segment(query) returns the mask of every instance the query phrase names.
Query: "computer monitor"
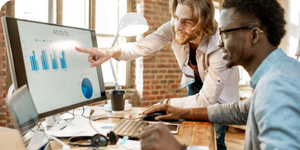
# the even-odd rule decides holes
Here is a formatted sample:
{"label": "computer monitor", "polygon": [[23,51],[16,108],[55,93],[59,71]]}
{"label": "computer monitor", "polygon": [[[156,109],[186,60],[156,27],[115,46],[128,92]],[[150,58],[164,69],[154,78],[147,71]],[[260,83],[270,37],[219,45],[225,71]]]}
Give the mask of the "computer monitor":
{"label": "computer monitor", "polygon": [[90,48],[97,47],[97,43],[95,31],[87,29],[73,27],[47,23],[26,20],[3,16],[2,21],[7,50],[9,64],[15,90],[26,84],[27,84],[35,106],[40,118],[46,117],[52,115],[82,106],[108,99],[106,98],[101,66],[90,68],[90,64],[87,60],[88,54],[78,52],[74,47]]}

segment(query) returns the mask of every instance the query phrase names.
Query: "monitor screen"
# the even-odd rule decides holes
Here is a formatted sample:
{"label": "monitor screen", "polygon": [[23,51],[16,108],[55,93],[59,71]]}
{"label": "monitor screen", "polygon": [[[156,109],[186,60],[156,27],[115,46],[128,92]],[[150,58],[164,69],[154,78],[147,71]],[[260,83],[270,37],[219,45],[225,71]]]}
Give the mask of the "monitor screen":
{"label": "monitor screen", "polygon": [[27,84],[35,106],[40,117],[45,117],[85,105],[103,100],[106,100],[106,98],[101,66],[90,68],[90,64],[87,60],[88,54],[82,53],[75,50],[75,47],[90,48],[97,47],[96,36],[95,31],[86,29],[65,26],[6,17],[2,18],[7,48],[10,67],[15,89]]}

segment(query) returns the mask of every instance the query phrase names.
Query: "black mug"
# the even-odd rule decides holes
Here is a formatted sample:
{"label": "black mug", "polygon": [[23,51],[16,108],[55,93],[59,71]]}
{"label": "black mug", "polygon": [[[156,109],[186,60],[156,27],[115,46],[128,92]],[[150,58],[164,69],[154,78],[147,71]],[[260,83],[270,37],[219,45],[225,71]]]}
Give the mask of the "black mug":
{"label": "black mug", "polygon": [[115,90],[117,89],[113,89],[109,91],[110,96],[111,100],[111,105],[112,111],[124,111],[125,99],[125,97],[126,91],[122,89]]}

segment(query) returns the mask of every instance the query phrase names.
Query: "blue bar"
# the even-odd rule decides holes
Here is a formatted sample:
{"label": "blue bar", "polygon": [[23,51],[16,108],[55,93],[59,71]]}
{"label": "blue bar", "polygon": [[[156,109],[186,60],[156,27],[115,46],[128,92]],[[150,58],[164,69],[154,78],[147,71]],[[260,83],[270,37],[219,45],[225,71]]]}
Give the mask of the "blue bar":
{"label": "blue bar", "polygon": [[33,56],[30,56],[31,68],[33,71],[34,69],[33,62],[32,58],[33,60]]}
{"label": "blue bar", "polygon": [[45,62],[47,70],[49,70],[49,66],[47,57],[46,52],[45,50],[44,53]]}
{"label": "blue bar", "polygon": [[[45,66],[44,66],[44,60],[43,60],[43,57],[41,56],[41,61],[42,61],[42,69],[45,70]],[[43,55],[43,54],[42,54]]]}
{"label": "blue bar", "polygon": [[67,68],[65,56],[65,52],[63,50],[62,54],[63,53],[64,66],[66,68]]}
{"label": "blue bar", "polygon": [[33,52],[33,60],[34,66],[34,70],[37,70],[36,65],[37,67],[35,56],[34,50]]}
{"label": "blue bar", "polygon": [[[39,70],[39,66],[38,65],[36,66],[37,70]],[[38,61],[36,61],[36,64],[38,64]]]}
{"label": "blue bar", "polygon": [[44,64],[44,70],[47,70],[47,68],[45,56],[45,51],[42,51],[42,55]]}
{"label": "blue bar", "polygon": [[55,61],[54,63],[57,70],[58,69],[58,65],[56,55],[54,53],[54,57]]}
{"label": "blue bar", "polygon": [[63,69],[63,65],[62,60],[60,57],[61,68]]}

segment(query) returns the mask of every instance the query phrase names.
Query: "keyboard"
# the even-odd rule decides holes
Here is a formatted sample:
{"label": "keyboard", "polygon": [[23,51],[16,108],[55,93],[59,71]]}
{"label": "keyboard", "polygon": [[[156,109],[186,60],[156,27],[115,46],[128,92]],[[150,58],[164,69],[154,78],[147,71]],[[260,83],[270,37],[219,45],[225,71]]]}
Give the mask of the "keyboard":
{"label": "keyboard", "polygon": [[123,119],[115,125],[112,129],[107,132],[114,131],[116,135],[120,136],[122,137],[127,136],[132,139],[139,139],[141,134],[145,127],[147,127],[149,123],[141,120],[131,119]]}

